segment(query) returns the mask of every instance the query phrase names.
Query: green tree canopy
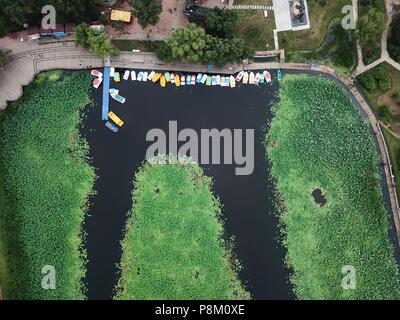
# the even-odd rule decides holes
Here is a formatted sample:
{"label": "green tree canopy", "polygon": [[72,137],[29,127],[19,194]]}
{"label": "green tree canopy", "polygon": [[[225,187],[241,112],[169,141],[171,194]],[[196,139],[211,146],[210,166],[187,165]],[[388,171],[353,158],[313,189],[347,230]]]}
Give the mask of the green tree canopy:
{"label": "green tree canopy", "polygon": [[385,17],[383,12],[375,8],[374,8],[369,11],[367,15],[362,16],[358,21],[358,37],[361,45],[363,46],[374,45],[379,42],[383,31],[385,27],[384,21]]}
{"label": "green tree canopy", "polygon": [[207,11],[205,20],[206,26],[206,32],[216,37],[232,39],[235,34],[235,27],[238,17],[235,11],[231,10],[223,10],[217,7],[212,10]]}
{"label": "green tree canopy", "polygon": [[235,38],[231,40],[214,37],[206,33],[204,29],[198,27],[194,24],[189,24],[188,28],[180,28],[173,32],[165,44],[161,46],[158,51],[158,57],[162,60],[167,62],[173,60],[178,60],[185,63],[214,63],[219,66],[221,66],[228,62],[239,62],[246,58],[251,57],[252,53],[245,45],[243,41],[240,39]]}
{"label": "green tree canopy", "polygon": [[108,37],[108,36],[104,30],[100,31],[100,32],[90,28],[86,23],[81,23],[75,30],[76,34],[75,35],[76,44],[83,47],[87,48],[94,53],[101,57],[118,55],[119,51],[112,43]]}
{"label": "green tree canopy", "polygon": [[155,25],[159,20],[159,16],[162,11],[162,6],[160,0],[133,0],[133,13],[137,18],[140,25],[144,28],[150,25]]}

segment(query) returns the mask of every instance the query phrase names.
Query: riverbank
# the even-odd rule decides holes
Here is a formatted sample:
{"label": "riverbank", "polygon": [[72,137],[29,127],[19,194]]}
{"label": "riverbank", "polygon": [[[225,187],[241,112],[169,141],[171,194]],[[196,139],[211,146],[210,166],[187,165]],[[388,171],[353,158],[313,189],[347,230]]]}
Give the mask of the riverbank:
{"label": "riverbank", "polygon": [[[277,181],[278,188],[283,201],[281,217],[285,227],[288,262],[294,273],[291,279],[297,296],[302,299],[398,299],[400,295],[400,279],[393,253],[393,247],[388,235],[388,217],[384,207],[378,167],[378,159],[373,141],[368,128],[350,99],[339,85],[331,81],[320,77],[298,76],[285,76],[280,93],[281,101],[275,109],[275,114],[268,137],[268,155],[272,162],[272,172]],[[347,265],[355,266],[357,290],[343,290],[341,286],[343,276],[342,268]],[[327,205],[320,207],[314,201],[311,194],[314,189],[320,189],[327,198]]]}
{"label": "riverbank", "polygon": [[[81,281],[85,273],[85,254],[82,250],[82,237],[81,226],[85,213],[85,204],[88,196],[91,192],[94,179],[94,170],[86,164],[87,147],[78,135],[77,126],[80,121],[80,112],[89,102],[90,75],[86,72],[81,72],[65,75],[58,71],[39,75],[31,86],[27,87],[23,97],[8,109],[1,122],[1,159],[4,170],[2,174],[4,179],[0,191],[3,206],[0,207],[2,244],[6,251],[2,251],[5,268],[0,274],[4,294],[7,299],[81,299],[85,297],[83,285]],[[42,278],[49,272],[42,273],[44,266],[54,267],[56,282],[56,290],[46,290],[41,286]]]}
{"label": "riverbank", "polygon": [[219,200],[212,194],[211,188],[212,180],[205,176],[197,164],[177,165],[169,163],[165,165],[154,165],[146,164],[136,175],[134,183],[135,189],[132,194],[133,205],[129,215],[122,247],[121,277],[116,294],[116,299],[132,299],[201,300],[215,299],[219,300],[248,299],[249,295],[243,288],[237,276],[238,262],[233,255],[232,246],[223,240],[224,233]]}

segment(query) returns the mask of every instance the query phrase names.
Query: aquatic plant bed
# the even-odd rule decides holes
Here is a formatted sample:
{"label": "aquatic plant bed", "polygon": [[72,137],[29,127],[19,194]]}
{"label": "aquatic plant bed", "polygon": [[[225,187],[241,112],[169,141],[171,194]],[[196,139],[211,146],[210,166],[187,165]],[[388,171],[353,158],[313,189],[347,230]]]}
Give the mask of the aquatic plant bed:
{"label": "aquatic plant bed", "polygon": [[[285,244],[288,250],[288,264],[293,270],[292,281],[296,295],[301,299],[400,299],[400,286],[398,269],[394,258],[393,247],[388,235],[388,214],[385,210],[381,188],[381,179],[378,168],[378,156],[367,123],[341,86],[335,82],[325,78],[302,75],[289,75],[284,78],[280,92],[281,101],[274,109],[275,114],[267,138],[267,154],[272,164],[272,174],[276,180],[282,203],[281,218],[285,233]],[[353,266],[355,271],[355,289],[342,289],[342,281],[345,276],[342,271],[345,266]],[[316,204],[311,194],[318,187],[326,197],[327,203],[321,207]]]}
{"label": "aquatic plant bed", "polygon": [[[91,81],[89,72],[75,72],[61,77],[61,72],[41,73],[32,85],[25,89],[24,95],[18,102],[11,105],[3,115],[0,125],[1,135],[1,176],[0,195],[6,199],[0,199],[5,205],[0,207],[0,222],[5,264],[1,279],[6,299],[84,299],[84,291],[81,279],[85,274],[84,253],[80,250],[82,242],[81,224],[85,215],[84,210],[87,197],[91,192],[95,176],[94,171],[86,162],[87,147],[78,134],[77,126],[80,121],[80,110],[90,103],[89,92]],[[42,286],[42,279],[47,275],[51,275],[51,266],[55,269],[55,290],[45,290]],[[45,288],[53,284],[50,278],[45,278],[43,282]]]}
{"label": "aquatic plant bed", "polygon": [[180,165],[176,164],[156,165],[146,164],[136,175],[133,194],[133,207],[128,219],[125,238],[122,243],[123,252],[121,266],[121,277],[116,295],[116,299],[232,299],[249,298],[249,294],[243,289],[235,271],[237,263],[230,253],[231,251],[222,239],[223,227],[220,217],[220,204],[211,191],[211,179],[203,175],[202,169],[194,164]]}

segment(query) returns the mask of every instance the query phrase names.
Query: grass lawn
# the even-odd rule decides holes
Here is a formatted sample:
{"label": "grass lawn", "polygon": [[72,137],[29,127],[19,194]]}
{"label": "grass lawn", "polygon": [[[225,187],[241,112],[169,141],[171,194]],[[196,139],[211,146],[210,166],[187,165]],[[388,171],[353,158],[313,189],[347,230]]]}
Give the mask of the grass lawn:
{"label": "grass lawn", "polygon": [[328,0],[326,4],[322,6],[319,0],[307,0],[311,26],[312,27],[308,30],[292,32],[294,31],[279,32],[279,43],[281,47],[289,51],[308,51],[318,49],[322,44],[326,36],[329,25],[334,18],[339,17],[339,18],[343,17],[341,11],[344,6],[352,3],[351,0]]}
{"label": "grass lawn", "polygon": [[[285,244],[288,250],[288,264],[293,270],[292,281],[297,297],[303,299],[400,299],[400,276],[393,252],[393,247],[388,235],[388,214],[385,210],[378,167],[379,160],[367,120],[363,120],[350,98],[340,85],[333,81],[320,77],[288,75],[284,78],[280,92],[281,101],[274,110],[275,114],[267,138],[268,144],[267,153],[272,165],[272,173],[276,180],[282,204],[281,218],[286,235]],[[356,290],[346,290],[342,288],[343,271],[344,266],[352,266],[356,269],[355,280]],[[326,197],[328,203],[322,207],[316,204],[311,194],[314,189],[320,189]]]}
{"label": "grass lawn", "polygon": [[[84,216],[86,200],[92,189],[95,176],[93,169],[86,163],[87,148],[85,143],[79,138],[77,126],[80,121],[80,110],[90,103],[89,94],[91,79],[89,72],[74,72],[62,78],[61,72],[55,71],[38,75],[33,84],[26,88],[23,96],[18,102],[10,104],[7,110],[1,113],[0,130],[1,134],[0,145],[1,157],[0,174],[0,229],[1,241],[0,276],[5,295],[9,299],[84,299],[82,279],[85,272],[84,253],[81,249],[82,241],[81,226]],[[56,277],[56,290],[46,290],[42,289],[42,268],[47,265],[55,267]]]}
{"label": "grass lawn", "polygon": [[235,271],[237,264],[226,244],[222,239],[223,233],[223,225],[220,216],[220,204],[211,191],[211,179],[203,175],[202,169],[197,164],[185,165],[154,165],[146,164],[137,174],[134,182],[135,188],[133,192],[133,207],[128,219],[125,238],[122,242],[121,278],[117,290],[116,299],[157,299],[176,300],[187,299],[191,300],[206,299],[247,299],[250,295],[243,289]]}
{"label": "grass lawn", "polygon": [[273,11],[268,11],[268,16],[269,17],[265,18],[262,10],[235,10],[238,14],[238,20],[236,26],[236,36],[244,40],[245,42],[251,49],[260,51],[265,50],[275,50],[273,32],[275,28],[275,22],[274,15]]}

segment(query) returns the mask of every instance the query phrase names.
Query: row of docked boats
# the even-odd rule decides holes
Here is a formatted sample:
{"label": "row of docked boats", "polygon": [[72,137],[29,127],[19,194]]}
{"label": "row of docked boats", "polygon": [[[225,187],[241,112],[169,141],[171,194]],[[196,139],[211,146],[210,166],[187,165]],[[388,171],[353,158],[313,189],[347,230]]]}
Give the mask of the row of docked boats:
{"label": "row of docked boats", "polygon": [[[214,75],[199,73],[196,75],[191,74],[185,75],[181,75],[170,72],[162,73],[142,71],[139,72],[126,70],[123,76],[123,80],[127,80],[143,82],[151,81],[154,83],[159,83],[161,87],[166,87],[168,83],[175,84],[176,87],[200,84],[208,86],[218,86],[235,88],[238,83],[254,85],[262,85],[271,82],[272,78],[270,73],[266,70],[262,72],[255,72],[241,71],[236,76],[230,75]],[[117,75],[117,72],[113,73]]]}

